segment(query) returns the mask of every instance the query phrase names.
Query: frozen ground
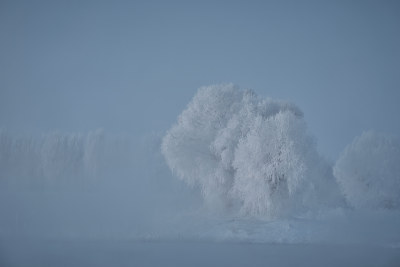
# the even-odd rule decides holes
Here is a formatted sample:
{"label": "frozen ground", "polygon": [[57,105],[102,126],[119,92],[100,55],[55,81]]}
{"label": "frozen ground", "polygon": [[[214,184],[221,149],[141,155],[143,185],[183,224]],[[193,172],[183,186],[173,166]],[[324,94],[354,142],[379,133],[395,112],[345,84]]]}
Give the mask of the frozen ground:
{"label": "frozen ground", "polygon": [[316,266],[399,266],[400,258],[400,248],[366,245],[338,245],[316,244],[271,244],[224,242],[149,241],[94,240],[1,240],[1,257],[0,262],[1,266],[29,266],[33,267],[72,266],[76,267],[97,266],[206,266],[303,266],[309,267]]}
{"label": "frozen ground", "polygon": [[339,210],[321,215],[318,219],[296,218],[267,221],[258,219],[210,218],[199,214],[184,214],[173,217],[163,217],[162,224],[142,226],[140,232],[127,234],[126,229],[112,233],[105,231],[99,232],[95,225],[90,236],[85,236],[86,227],[77,230],[74,234],[65,232],[63,223],[57,222],[51,237],[49,232],[32,233],[28,235],[1,237],[0,242],[0,266],[24,267],[29,266],[37,267],[56,266],[154,266],[297,266],[400,266],[400,245],[399,214],[385,212],[365,213]]}

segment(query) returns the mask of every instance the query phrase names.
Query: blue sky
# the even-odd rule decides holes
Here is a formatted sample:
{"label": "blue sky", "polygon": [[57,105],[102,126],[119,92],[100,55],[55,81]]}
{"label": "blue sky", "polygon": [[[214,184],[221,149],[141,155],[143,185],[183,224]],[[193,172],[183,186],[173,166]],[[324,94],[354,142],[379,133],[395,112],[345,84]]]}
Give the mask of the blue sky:
{"label": "blue sky", "polygon": [[400,112],[400,4],[396,1],[116,1],[0,1],[0,128],[12,131],[26,133],[50,131],[85,131],[101,128],[113,132],[126,132],[139,135],[154,131],[161,132],[167,130],[200,86],[217,83],[232,82],[243,88],[253,88],[259,95],[292,101],[303,110],[311,133],[317,137],[320,151],[334,161],[344,147],[363,131],[372,129],[400,135],[400,125],[397,118]]}

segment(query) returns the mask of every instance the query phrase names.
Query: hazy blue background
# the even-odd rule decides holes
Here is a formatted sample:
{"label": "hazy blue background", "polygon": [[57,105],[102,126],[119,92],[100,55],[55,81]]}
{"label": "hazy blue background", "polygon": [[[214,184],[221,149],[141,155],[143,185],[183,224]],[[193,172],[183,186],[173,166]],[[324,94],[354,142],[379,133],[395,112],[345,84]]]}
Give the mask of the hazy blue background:
{"label": "hazy blue background", "polygon": [[16,132],[87,131],[102,127],[108,131],[142,135],[152,131],[166,131],[200,86],[223,82],[232,82],[244,88],[252,88],[260,95],[293,101],[303,109],[311,132],[317,136],[321,152],[335,160],[342,149],[364,130],[372,129],[399,134],[400,90],[400,1],[250,1],[125,1],[2,1],[0,3],[0,128]]}

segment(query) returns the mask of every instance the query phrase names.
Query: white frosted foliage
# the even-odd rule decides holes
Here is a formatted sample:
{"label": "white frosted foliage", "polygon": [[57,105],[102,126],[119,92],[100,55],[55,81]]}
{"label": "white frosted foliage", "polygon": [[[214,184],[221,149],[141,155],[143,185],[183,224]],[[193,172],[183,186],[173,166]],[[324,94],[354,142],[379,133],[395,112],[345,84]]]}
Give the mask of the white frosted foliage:
{"label": "white frosted foliage", "polygon": [[347,146],[334,167],[334,173],[347,200],[353,207],[357,208],[380,209],[396,209],[400,208],[400,141],[397,137],[369,131],[371,132],[365,132],[354,140],[351,144]]}
{"label": "white frosted foliage", "polygon": [[[326,164],[317,153],[312,138],[307,135],[302,112],[293,104],[261,98],[249,90],[243,91],[232,85],[216,85],[201,88],[179,117],[177,123],[168,131],[163,140],[162,151],[169,166],[178,177],[189,184],[200,187],[205,200],[215,206],[221,206],[238,211],[242,214],[270,216],[279,216],[292,209],[319,205],[316,200],[319,192],[324,192],[326,185],[331,186],[330,191],[335,192],[335,184]],[[327,204],[326,196],[319,195],[321,204]]]}

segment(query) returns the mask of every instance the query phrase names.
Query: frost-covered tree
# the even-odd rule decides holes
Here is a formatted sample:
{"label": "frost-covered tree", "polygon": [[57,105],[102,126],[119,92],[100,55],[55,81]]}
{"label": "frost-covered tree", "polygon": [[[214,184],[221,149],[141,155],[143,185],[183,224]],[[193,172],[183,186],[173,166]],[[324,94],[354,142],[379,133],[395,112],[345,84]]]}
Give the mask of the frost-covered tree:
{"label": "frost-covered tree", "polygon": [[[331,202],[330,195],[338,193],[328,165],[323,161],[316,151],[313,139],[307,134],[302,112],[293,104],[261,98],[250,90],[242,91],[232,85],[216,85],[201,88],[179,117],[177,123],[168,131],[163,140],[162,150],[168,165],[178,177],[191,185],[200,187],[205,200],[214,206],[221,204],[232,209],[238,208],[242,214],[273,216],[278,216],[292,209],[299,210],[304,207],[317,206],[321,203]],[[323,195],[319,192],[336,192]]]}
{"label": "frost-covered tree", "polygon": [[396,137],[369,131],[354,139],[352,143],[346,147],[334,167],[334,174],[348,202],[355,208],[378,209],[396,209],[400,208],[400,139]]}
{"label": "frost-covered tree", "polygon": [[0,176],[4,180],[12,181],[12,183],[19,183],[25,181],[31,177],[38,175],[40,172],[40,156],[37,142],[31,137],[26,138],[24,137],[13,137],[9,134],[3,131],[0,131]]}
{"label": "frost-covered tree", "polygon": [[101,167],[105,163],[104,161],[105,145],[106,141],[105,140],[105,136],[103,130],[97,130],[93,132],[89,132],[86,138],[84,148],[84,153],[83,160],[85,171],[89,176],[94,177],[100,173]]}
{"label": "frost-covered tree", "polygon": [[53,133],[46,136],[41,147],[43,174],[47,179],[68,178],[75,177],[81,173],[83,168],[83,158],[84,154],[83,143],[83,135]]}
{"label": "frost-covered tree", "polygon": [[3,180],[7,179],[10,174],[10,167],[12,164],[13,144],[13,140],[5,131],[1,130],[0,131],[0,178]]}
{"label": "frost-covered tree", "polygon": [[20,136],[10,134],[4,131],[0,131],[0,182],[3,187],[19,185],[26,185],[36,187],[48,186],[83,185],[93,183],[96,177],[104,177],[111,172],[119,171],[126,173],[132,169],[133,161],[132,138],[127,136],[106,136],[102,130],[97,130],[85,134],[81,134],[54,132],[37,136]]}

